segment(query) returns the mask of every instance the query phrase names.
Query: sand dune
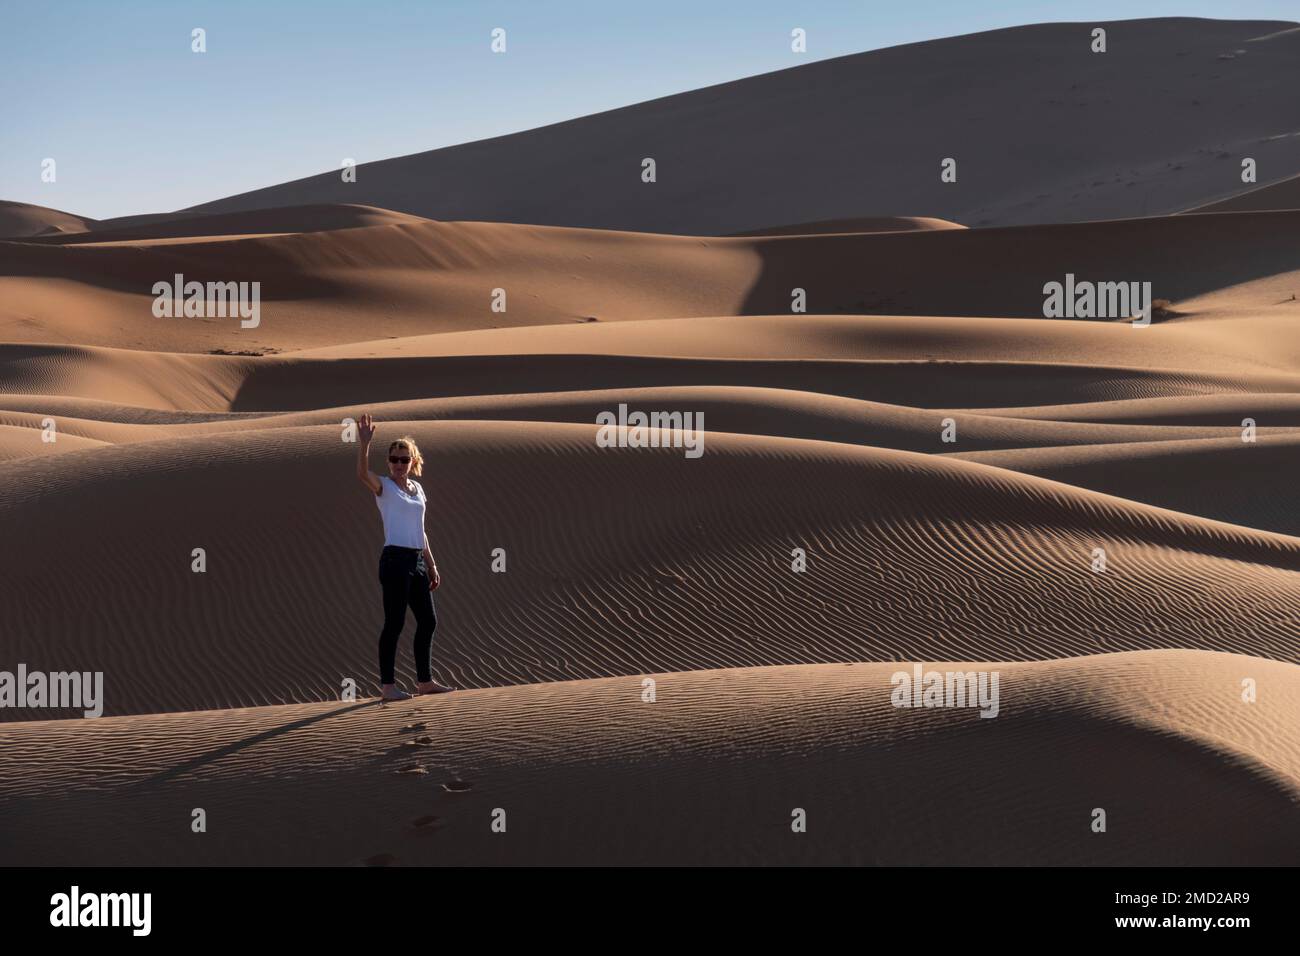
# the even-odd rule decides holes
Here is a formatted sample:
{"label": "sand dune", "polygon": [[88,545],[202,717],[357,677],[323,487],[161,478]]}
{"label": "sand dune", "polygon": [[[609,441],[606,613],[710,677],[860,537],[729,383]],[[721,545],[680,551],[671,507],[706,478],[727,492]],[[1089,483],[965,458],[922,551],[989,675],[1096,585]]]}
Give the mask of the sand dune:
{"label": "sand dune", "polygon": [[97,221],[55,209],[24,203],[0,200],[0,240],[77,233],[93,228]]}
{"label": "sand dune", "polygon": [[[120,217],[100,223],[52,210],[0,214],[0,237],[158,226],[174,219],[293,206],[357,204],[438,220],[476,220],[695,235],[790,231],[790,224],[830,224],[889,219],[946,220],[971,226],[1053,223],[1159,215],[1196,208],[1257,209],[1296,208],[1282,197],[1263,197],[1240,182],[1240,159],[1250,155],[1272,182],[1300,172],[1293,145],[1299,32],[1292,22],[1163,19],[1037,24],[909,44],[800,65],[522,132],[361,165],[355,182],[344,182],[337,170],[172,212]],[[957,182],[941,181],[940,160],[957,159]],[[1107,52],[1092,53],[1092,29],[1107,29]],[[656,160],[656,182],[642,183],[642,160]],[[771,132],[774,110],[782,116],[780,137]]]}
{"label": "sand dune", "polygon": [[[1185,397],[1203,403],[1212,397],[1264,426],[1295,424],[1293,413],[1275,422],[1272,411],[1300,391],[1300,342],[1285,333],[1295,323],[1288,305],[1274,309],[1244,306],[1225,315],[1193,321],[1178,320],[1140,329],[1122,323],[965,317],[788,315],[645,320],[439,334],[360,342],[263,357],[185,354],[84,346],[0,345],[0,371],[6,392],[105,400],[160,409],[255,412],[330,408],[358,402],[383,402],[461,396],[602,389],[710,385],[786,388],[917,407],[978,410],[1002,417],[1088,420],[1072,404]],[[153,320],[191,341],[205,331],[184,320]],[[1242,421],[1218,417],[1186,424],[1229,427]],[[353,335],[371,333],[352,320]]]}
{"label": "sand dune", "polygon": [[260,235],[279,235],[338,230],[384,225],[419,223],[425,221],[417,217],[367,206],[343,204],[330,204],[210,215],[176,215],[165,217],[131,217],[125,220],[108,220],[99,222],[88,232],[34,237],[26,241],[53,245],[131,243],[140,246],[155,244],[162,240],[225,237],[239,238]]}
{"label": "sand dune", "polygon": [[[339,423],[365,409],[428,443],[448,589],[438,655],[444,678],[476,687],[678,670],[921,656],[1013,660],[1174,646],[1300,659],[1294,636],[1300,542],[1271,471],[1237,477],[1245,458],[1289,471],[1300,420],[1300,342],[1289,336],[1295,306],[1267,298],[1300,272],[1294,241],[1300,213],[1239,213],[1037,227],[710,239],[484,223],[368,222],[382,210],[282,210],[191,222],[104,243],[6,243],[11,330],[48,338],[0,345],[2,514],[27,548],[6,570],[28,599],[6,610],[7,656],[32,663],[67,656],[112,675],[111,714],[329,700],[344,675],[369,680],[375,613],[370,585],[320,597],[321,582],[372,581],[377,518],[353,478]],[[237,342],[230,322],[153,319],[137,290],[148,277],[184,270],[196,277],[262,275],[269,289],[260,340],[296,351],[267,355],[195,355],[207,342]],[[1179,316],[1152,325],[1031,318],[1042,280],[1067,269],[1112,276],[1121,268],[1179,283]],[[705,413],[709,454],[596,448],[594,414],[623,404]],[[864,293],[935,314],[743,314],[806,281],[811,304]],[[68,602],[46,597],[33,575],[88,526],[86,597]],[[491,313],[484,296],[497,282],[510,289],[512,312]],[[302,520],[287,535],[279,482],[292,491]],[[487,570],[495,547],[516,555],[511,576]],[[795,546],[814,556],[811,577],[788,571]],[[1241,418],[1258,424],[1259,444],[1242,451]],[[1170,463],[1186,471],[1156,491],[1146,487]],[[34,447],[51,416],[64,443]],[[212,555],[208,574],[189,571],[194,547]],[[314,228],[311,217],[340,215],[352,228]],[[1109,554],[1105,575],[1090,569],[1096,547]],[[543,324],[591,310],[602,320]],[[94,500],[67,494],[89,479]],[[941,440],[946,419],[957,425],[956,442]],[[162,235],[209,226],[213,236]],[[293,234],[245,235],[254,226]],[[96,627],[78,626],[93,605]]]}
{"label": "sand dune", "polygon": [[[697,255],[703,240],[548,229],[487,223],[413,223],[298,234],[125,244],[85,244],[58,247],[19,243],[2,247],[0,333],[6,340],[193,351],[215,348],[292,349],[424,332],[574,321],[736,313],[760,265],[741,240],[725,240],[710,256]],[[180,273],[194,281],[260,281],[260,326],[244,329],[238,320],[159,320],[152,315],[153,284]],[[494,288],[506,289],[506,313],[492,311]]]}
{"label": "sand dune", "polygon": [[[916,43],[815,62],[515,134],[358,166],[356,183],[343,183],[337,170],[197,206],[196,212],[225,212],[308,203],[361,203],[441,220],[490,220],[714,236],[799,222],[892,215],[936,217],[975,226],[1129,217],[1176,212],[1240,188],[1238,157],[1249,155],[1280,174],[1300,172],[1287,135],[1297,130],[1293,91],[1300,79],[1299,38],[1292,22],[1165,19],[1032,25]],[[940,181],[940,160],[958,159],[957,183]],[[1108,29],[1107,53],[1091,53],[1091,30]],[[657,182],[641,182],[642,159],[657,162]],[[780,136],[773,135],[773,115],[781,116]]]}
{"label": "sand dune", "polygon": [[[1295,610],[1300,592],[1300,539],[1204,520],[970,462],[838,443],[710,433],[705,456],[688,460],[681,448],[598,449],[592,425],[447,420],[390,424],[390,433],[409,431],[429,450],[433,467],[424,484],[439,516],[432,537],[450,588],[438,600],[445,626],[437,657],[440,675],[464,686],[484,686],[686,669],[892,658],[1029,659],[1172,646],[1218,649],[1295,661]],[[203,709],[329,699],[347,676],[368,687],[376,628],[372,581],[380,541],[373,505],[351,475],[351,450],[336,427],[316,425],[141,443],[0,462],[0,520],[23,549],[5,553],[4,578],[25,599],[0,609],[6,658],[51,671],[68,661],[106,673],[109,714]],[[71,540],[85,570],[72,601],[42,585]],[[207,573],[191,572],[192,549],[206,549]],[[809,571],[790,570],[795,547],[806,549]],[[495,548],[506,549],[508,572],[491,573]],[[1090,570],[1098,546],[1109,554],[1106,574]],[[293,531],[287,531],[283,489],[292,491]],[[94,496],[71,493],[89,480]]]}
{"label": "sand dune", "polygon": [[1300,516],[1294,501],[1294,477],[1300,469],[1300,435],[1292,433],[1260,436],[1252,443],[1243,442],[1240,436],[1178,440],[1168,436],[1159,441],[1118,444],[1023,448],[959,453],[956,457],[1031,474],[1178,511],[1189,511],[1224,521],[1300,536]]}
{"label": "sand dune", "polygon": [[[0,335],[4,341],[190,351],[234,348],[256,352],[318,348],[392,337],[507,327],[739,315],[791,315],[796,289],[803,290],[806,313],[1042,318],[1044,284],[1073,275],[1088,281],[1150,281],[1152,296],[1173,301],[1180,316],[1237,318],[1247,309],[1272,338],[1293,325],[1300,310],[1300,211],[1201,215],[1035,227],[707,239],[482,223],[403,222],[287,235],[194,237],[79,244],[0,243]],[[189,281],[260,281],[260,306],[257,327],[243,328],[239,318],[159,319],[153,314],[154,284],[180,273]],[[1064,353],[1049,346],[1080,334],[1081,322],[1052,322],[1034,328],[1006,325],[997,343],[1040,358]],[[960,351],[982,343],[979,325],[950,325],[921,336],[895,336],[890,353],[932,359],[945,350],[924,348],[939,334]],[[1207,324],[1180,334],[1205,337],[1200,364],[1210,365],[1217,352],[1233,359],[1240,330],[1226,336]],[[1128,329],[1101,362],[1123,366],[1131,349],[1145,349]],[[300,213],[282,209],[284,232],[303,226]],[[1040,334],[1053,336],[1041,349],[1035,340]],[[1202,325],[1175,319],[1158,325]]]}
{"label": "sand dune", "polygon": [[[100,447],[108,442],[71,432],[62,433],[58,442],[43,442],[39,437],[40,423],[24,421],[21,425],[12,425],[9,420],[9,415],[0,412],[0,461],[37,455],[50,455],[66,451]],[[93,427],[102,427],[97,421]]]}
{"label": "sand dune", "polygon": [[[1300,667],[1237,655],[1162,650],[1033,663],[926,665],[926,669],[999,671],[999,716],[981,720],[977,710],[916,710],[891,707],[889,675],[907,664],[817,665],[656,674],[656,702],[643,702],[640,676],[475,691],[394,706],[338,703],[0,726],[0,831],[13,864],[231,864],[396,865],[490,863],[1154,864],[1175,865],[1288,864],[1300,853],[1300,752],[1293,729],[1300,717]],[[195,806],[207,813],[207,834],[188,832]],[[1247,705],[1240,697],[1243,678],[1256,681],[1259,701]],[[1107,832],[1090,830],[1096,807],[1107,812]],[[807,832],[790,830],[795,807],[806,812]],[[493,814],[505,811],[506,832],[492,833]],[[88,767],[96,770],[96,788],[84,786]],[[39,817],[40,829],[15,823]]]}

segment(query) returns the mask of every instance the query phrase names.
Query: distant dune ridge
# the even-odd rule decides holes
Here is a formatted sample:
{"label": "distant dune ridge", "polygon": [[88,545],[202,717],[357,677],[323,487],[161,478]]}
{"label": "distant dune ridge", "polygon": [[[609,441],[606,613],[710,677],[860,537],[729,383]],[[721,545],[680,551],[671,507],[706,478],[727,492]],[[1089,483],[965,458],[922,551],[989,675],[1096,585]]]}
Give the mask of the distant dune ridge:
{"label": "distant dune ridge", "polygon": [[[933,41],[816,63],[505,137],[361,166],[353,186],[326,174],[186,210],[97,221],[27,204],[0,207],[0,669],[103,671],[106,718],[78,721],[71,710],[0,709],[0,840],[11,863],[395,865],[429,863],[1275,864],[1300,854],[1300,359],[1299,28],[1287,23],[1176,19],[1108,23],[1108,53],[1089,53],[1090,24],[1048,24]],[[390,707],[374,701],[380,520],[356,478],[343,424],[368,410],[379,422],[371,469],[394,436],[412,434],[428,457],[429,536],[441,570],[434,675],[463,690]],[[918,663],[1001,672],[1000,714],[891,707],[889,675]],[[1147,280],[1164,303],[1152,325],[1043,317],[1044,283]],[[621,407],[703,415],[705,453],[598,446],[596,416]],[[152,287],[180,275],[196,282],[260,282],[260,320],[154,317]],[[199,792],[226,836],[181,843]],[[485,821],[494,807],[511,808],[510,839],[494,839]],[[1240,183],[1240,155],[1257,158],[1264,186]],[[409,627],[399,650],[399,681],[411,684]],[[958,157],[958,182],[939,183],[939,158]],[[639,182],[641,156],[656,156],[659,182]],[[794,807],[808,811],[809,832],[790,832]],[[1108,833],[1090,827],[1095,807],[1111,814]]]}
{"label": "distant dune ridge", "polygon": [[[973,226],[1076,221],[1172,213],[1240,191],[1240,158],[1256,158],[1262,183],[1300,172],[1300,107],[1291,92],[1300,85],[1300,33],[1293,22],[1165,18],[1144,20],[1039,24],[920,42],[810,63],[513,134],[357,166],[356,182],[344,183],[338,170],[206,203],[170,215],[182,216],[323,203],[357,203],[439,220],[478,220],[715,236],[846,217],[935,217]],[[940,182],[940,160],[957,159],[957,183]],[[641,182],[641,162],[647,156],[656,160],[657,182]],[[1093,28],[1107,29],[1107,52],[1091,52]]]}

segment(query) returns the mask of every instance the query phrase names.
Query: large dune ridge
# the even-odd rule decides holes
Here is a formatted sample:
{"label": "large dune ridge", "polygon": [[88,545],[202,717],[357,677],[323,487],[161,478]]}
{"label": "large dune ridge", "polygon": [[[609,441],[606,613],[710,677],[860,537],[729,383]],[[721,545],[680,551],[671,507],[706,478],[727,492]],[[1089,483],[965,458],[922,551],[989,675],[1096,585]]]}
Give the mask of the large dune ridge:
{"label": "large dune ridge", "polygon": [[[1250,157],[1268,184],[1300,174],[1300,117],[1294,96],[1300,28],[1293,22],[1180,18],[1037,24],[919,42],[808,63],[529,130],[359,165],[355,181],[345,182],[337,170],[173,211],[95,220],[38,206],[0,210],[0,238],[43,236],[78,242],[88,237],[59,234],[137,229],[208,214],[244,213],[286,206],[356,204],[437,220],[475,220],[694,235],[785,232],[800,223],[819,231],[870,222],[944,220],[971,226],[1055,223],[1168,214],[1195,208],[1258,209],[1295,208],[1288,196],[1267,197],[1241,181],[1241,160]],[[940,179],[941,159],[958,160],[956,182]],[[1093,29],[1107,32],[1107,51],[1092,53]],[[656,161],[656,182],[642,182],[642,162]]]}
{"label": "large dune ridge", "polygon": [[[1294,729],[1300,716],[1300,667],[1252,657],[1192,651],[1145,651],[1026,663],[922,663],[926,672],[998,672],[998,714],[987,720],[974,708],[912,709],[892,706],[892,674],[914,670],[911,662],[732,668],[485,689],[393,706],[371,700],[0,726],[0,827],[9,861],[31,864],[364,865],[619,863],[955,865],[1285,865],[1300,853],[1300,751]],[[196,807],[205,812],[206,833],[190,832]],[[1253,704],[1241,696],[1247,679],[1259,690]],[[791,830],[796,810],[806,817],[806,833]],[[1106,814],[1106,832],[1092,829],[1098,809]],[[646,700],[646,676],[654,679],[654,702]]]}
{"label": "large dune ridge", "polygon": [[[1295,132],[1300,126],[1294,90],[1300,77],[1294,22],[1162,19],[1040,24],[932,40],[814,62],[514,134],[361,165],[355,182],[345,183],[338,170],[206,203],[185,212],[227,212],[307,203],[356,202],[440,220],[484,220],[700,235],[726,234],[796,223],[859,217],[924,216],[975,226],[1072,221],[1172,213],[1243,189],[1239,158],[1253,156],[1268,179],[1300,172]],[[958,159],[957,183],[940,181],[940,161]],[[1092,53],[1092,30],[1107,30],[1107,52]],[[641,182],[642,159],[656,160],[657,182]]]}

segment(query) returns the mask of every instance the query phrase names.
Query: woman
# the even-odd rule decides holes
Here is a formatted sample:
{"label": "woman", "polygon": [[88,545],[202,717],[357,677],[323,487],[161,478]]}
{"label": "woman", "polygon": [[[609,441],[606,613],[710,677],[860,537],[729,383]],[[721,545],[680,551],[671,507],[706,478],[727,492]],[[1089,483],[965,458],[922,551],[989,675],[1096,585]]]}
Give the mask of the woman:
{"label": "woman", "polygon": [[443,693],[454,689],[431,679],[430,654],[436,619],[431,592],[439,586],[440,578],[424,529],[426,499],[422,487],[411,478],[422,474],[423,459],[413,438],[403,437],[391,443],[388,453],[388,475],[381,478],[368,470],[369,447],[376,430],[368,413],[357,423],[360,441],[356,477],[374,493],[383,522],[385,541],[379,564],[379,579],[382,586],[384,622],[379,641],[379,656],[382,700],[408,700],[412,695],[397,687],[394,674],[396,651],[408,604],[416,619],[414,642],[419,694]]}

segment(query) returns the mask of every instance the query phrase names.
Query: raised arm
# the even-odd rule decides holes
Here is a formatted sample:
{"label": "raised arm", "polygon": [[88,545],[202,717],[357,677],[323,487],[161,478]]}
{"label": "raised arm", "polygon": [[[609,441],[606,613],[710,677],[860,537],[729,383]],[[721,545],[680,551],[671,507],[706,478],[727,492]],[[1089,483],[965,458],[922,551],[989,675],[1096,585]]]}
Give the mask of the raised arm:
{"label": "raised arm", "polygon": [[384,486],[378,477],[368,469],[368,461],[370,444],[376,430],[369,414],[363,414],[358,422],[358,455],[356,465],[357,478],[376,495],[381,495]]}

